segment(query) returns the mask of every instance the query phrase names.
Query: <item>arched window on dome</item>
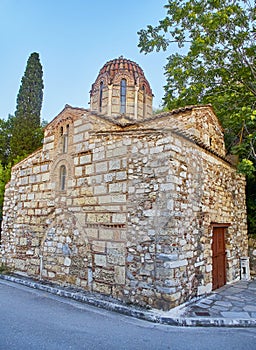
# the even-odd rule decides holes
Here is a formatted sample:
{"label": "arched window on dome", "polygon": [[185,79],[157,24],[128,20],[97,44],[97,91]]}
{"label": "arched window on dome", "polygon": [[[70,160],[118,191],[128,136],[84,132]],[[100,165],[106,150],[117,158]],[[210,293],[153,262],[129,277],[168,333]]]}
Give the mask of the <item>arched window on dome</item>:
{"label": "arched window on dome", "polygon": [[60,170],[60,190],[63,191],[66,189],[66,175],[67,177],[66,167],[65,165],[61,165]]}
{"label": "arched window on dome", "polygon": [[103,91],[104,85],[102,80],[100,83],[99,98],[99,112],[103,111],[102,110],[102,103],[103,95]]}
{"label": "arched window on dome", "polygon": [[120,113],[123,114],[126,112],[126,102],[127,84],[125,79],[122,79],[120,85]]}

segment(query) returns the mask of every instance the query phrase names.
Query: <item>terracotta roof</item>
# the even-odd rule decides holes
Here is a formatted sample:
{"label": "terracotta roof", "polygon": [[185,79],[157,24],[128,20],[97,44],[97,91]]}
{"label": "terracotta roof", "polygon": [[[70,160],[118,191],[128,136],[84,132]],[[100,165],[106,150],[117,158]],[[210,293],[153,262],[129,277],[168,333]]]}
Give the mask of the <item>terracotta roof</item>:
{"label": "terracotta roof", "polygon": [[141,67],[135,62],[123,57],[123,56],[118,57],[120,58],[116,58],[109,61],[104,64],[104,66],[100,69],[99,73],[95,82],[92,86],[92,88],[91,93],[93,90],[94,84],[101,79],[102,76],[107,75],[110,83],[112,82],[116,74],[121,73],[126,73],[126,72],[132,75],[134,80],[134,84],[136,84],[139,82],[137,81],[144,82],[144,83],[147,90],[147,93],[152,95],[152,91],[148,82]]}
{"label": "terracotta roof", "polygon": [[144,77],[145,79],[144,73],[141,67],[135,62],[125,58],[121,55],[119,58],[111,60],[105,63],[103,67],[101,69],[99,73],[100,74],[107,72],[111,75],[115,75],[116,71],[120,71],[122,70],[131,72],[135,75],[139,75]]}

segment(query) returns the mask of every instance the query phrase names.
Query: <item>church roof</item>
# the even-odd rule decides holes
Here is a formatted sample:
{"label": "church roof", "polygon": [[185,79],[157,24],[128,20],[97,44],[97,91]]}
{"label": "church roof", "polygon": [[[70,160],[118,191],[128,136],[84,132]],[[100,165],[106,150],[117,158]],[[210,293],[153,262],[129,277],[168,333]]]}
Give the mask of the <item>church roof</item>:
{"label": "church roof", "polygon": [[[142,83],[144,84],[148,94],[153,95],[149,83],[146,78],[144,74],[143,70],[137,63],[122,56],[118,57],[120,58],[116,58],[109,61],[105,63],[103,67],[100,70],[95,82],[99,81],[103,76],[108,76],[108,81],[111,85],[116,75],[128,73],[129,75],[133,77],[135,86],[140,84],[138,83]],[[95,83],[94,83],[92,87],[93,91],[93,87]]]}
{"label": "church roof", "polygon": [[141,67],[135,62],[125,58],[123,56],[119,56],[121,57],[109,61],[104,64],[99,73],[100,74],[107,72],[111,75],[115,74],[118,71],[126,70],[133,73],[135,75],[140,75],[144,77],[144,73]]}

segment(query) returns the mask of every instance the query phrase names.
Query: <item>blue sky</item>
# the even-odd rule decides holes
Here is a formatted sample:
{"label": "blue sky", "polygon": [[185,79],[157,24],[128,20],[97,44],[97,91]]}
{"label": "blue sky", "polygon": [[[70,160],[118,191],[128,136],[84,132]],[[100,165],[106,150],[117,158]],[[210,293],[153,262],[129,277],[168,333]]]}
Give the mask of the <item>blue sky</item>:
{"label": "blue sky", "polygon": [[105,62],[121,55],[138,63],[143,69],[155,96],[153,104],[156,109],[160,104],[164,93],[163,88],[165,81],[163,68],[166,63],[166,58],[170,52],[145,54],[139,53],[137,32],[149,24],[156,25],[165,15],[164,5],[168,0],[132,0],[126,1],[111,0],[0,0],[0,118],[4,118],[15,112],[17,95],[28,58],[32,52],[39,52],[44,74],[44,97],[42,111],[42,118],[50,122],[62,109],[66,103],[76,107],[88,108],[90,87]]}

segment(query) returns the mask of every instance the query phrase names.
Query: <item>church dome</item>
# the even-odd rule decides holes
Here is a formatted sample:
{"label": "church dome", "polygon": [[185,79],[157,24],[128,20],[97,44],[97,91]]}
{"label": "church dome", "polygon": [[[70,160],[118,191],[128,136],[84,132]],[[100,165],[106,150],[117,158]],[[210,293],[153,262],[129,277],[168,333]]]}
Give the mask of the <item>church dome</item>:
{"label": "church dome", "polygon": [[91,109],[96,112],[113,117],[124,115],[135,120],[149,118],[152,114],[152,100],[153,96],[152,91],[141,67],[135,62],[120,56],[119,58],[108,61],[100,70],[95,82],[93,84],[90,92],[91,102]]}

